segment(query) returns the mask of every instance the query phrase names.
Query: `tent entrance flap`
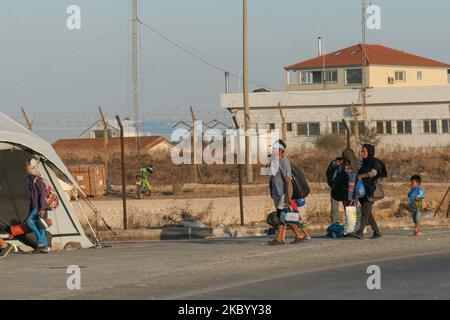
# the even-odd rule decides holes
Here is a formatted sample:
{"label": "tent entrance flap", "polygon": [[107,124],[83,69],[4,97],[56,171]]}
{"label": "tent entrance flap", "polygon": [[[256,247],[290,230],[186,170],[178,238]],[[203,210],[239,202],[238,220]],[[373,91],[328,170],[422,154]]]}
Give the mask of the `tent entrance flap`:
{"label": "tent entrance flap", "polygon": [[[24,223],[29,213],[27,177],[24,168],[26,160],[32,155],[27,152],[21,151],[4,150],[0,152],[0,185],[0,222],[4,226],[5,222],[11,225]],[[54,187],[60,199],[60,205],[58,209],[48,213],[53,222],[53,226],[48,230],[56,237],[80,236],[80,229],[72,216],[72,210],[70,202],[66,201],[64,192],[61,187],[57,182],[58,180],[53,171],[41,163],[39,170],[43,178]]]}

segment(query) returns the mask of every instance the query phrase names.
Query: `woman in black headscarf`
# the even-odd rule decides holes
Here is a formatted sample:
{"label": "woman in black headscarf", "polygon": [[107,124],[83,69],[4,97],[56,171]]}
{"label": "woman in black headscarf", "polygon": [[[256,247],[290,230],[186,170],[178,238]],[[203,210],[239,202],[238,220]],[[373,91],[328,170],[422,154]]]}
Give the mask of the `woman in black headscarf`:
{"label": "woman in black headscarf", "polygon": [[363,144],[361,154],[363,159],[361,168],[358,172],[358,178],[362,179],[365,189],[365,197],[358,199],[362,207],[362,211],[361,222],[359,231],[353,234],[354,237],[362,239],[366,227],[369,224],[374,232],[372,239],[381,238],[381,234],[378,228],[376,221],[372,212],[373,200],[371,201],[376,188],[376,181],[379,176],[381,176],[383,169],[375,158],[375,146],[368,144]]}

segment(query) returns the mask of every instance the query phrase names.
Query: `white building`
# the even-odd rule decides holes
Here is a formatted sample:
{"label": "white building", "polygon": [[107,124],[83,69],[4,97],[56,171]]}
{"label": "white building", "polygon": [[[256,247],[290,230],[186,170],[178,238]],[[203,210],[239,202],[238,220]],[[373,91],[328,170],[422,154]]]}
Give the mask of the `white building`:
{"label": "white building", "polygon": [[[396,147],[433,147],[450,145],[450,87],[448,79],[450,65],[436,61],[377,45],[367,45],[366,50],[367,63],[365,71],[366,79],[366,108],[358,110],[360,114],[358,120],[361,133],[365,128],[375,128],[382,137],[381,145]],[[360,107],[362,100],[362,45],[358,45],[286,67],[286,92],[263,92],[250,94],[251,119],[252,127],[259,129],[281,129],[281,117],[277,105],[282,106],[287,125],[287,141],[290,147],[312,147],[318,136],[326,134],[344,134],[342,119],[353,121],[352,105]],[[243,98],[241,93],[221,94],[221,107],[236,111],[240,122],[243,123]]]}

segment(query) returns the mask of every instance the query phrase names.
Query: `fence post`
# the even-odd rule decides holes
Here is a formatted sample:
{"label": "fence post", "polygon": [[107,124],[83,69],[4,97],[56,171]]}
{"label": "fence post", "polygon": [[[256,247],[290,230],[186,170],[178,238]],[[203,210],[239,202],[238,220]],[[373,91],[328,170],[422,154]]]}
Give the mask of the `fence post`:
{"label": "fence post", "polygon": [[122,123],[120,118],[117,114],[116,119],[120,129],[121,152],[121,161],[122,181],[122,185],[123,207],[123,222],[124,230],[128,230],[128,217],[127,213],[126,192],[126,186],[125,165],[125,156],[124,135],[124,131]]}
{"label": "fence post", "polygon": [[[240,214],[241,226],[245,225],[244,215],[244,211],[243,192],[243,178],[242,174],[243,170],[243,165],[239,164],[237,164],[238,168],[238,172],[239,190],[240,210]],[[235,125],[235,129],[239,131],[239,125],[235,115],[233,115],[233,121]],[[240,150],[239,146],[237,150]],[[238,141],[239,143],[239,138]]]}

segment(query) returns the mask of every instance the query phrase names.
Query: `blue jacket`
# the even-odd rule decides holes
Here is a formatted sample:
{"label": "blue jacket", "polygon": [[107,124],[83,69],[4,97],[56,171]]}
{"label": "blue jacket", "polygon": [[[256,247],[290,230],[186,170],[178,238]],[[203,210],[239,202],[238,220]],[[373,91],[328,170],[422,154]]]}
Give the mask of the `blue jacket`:
{"label": "blue jacket", "polygon": [[416,188],[411,188],[411,189],[408,195],[409,201],[409,203],[411,207],[413,206],[416,200],[417,195],[418,196],[418,200],[422,200],[426,197],[425,196],[423,189],[419,187],[414,187]]}

